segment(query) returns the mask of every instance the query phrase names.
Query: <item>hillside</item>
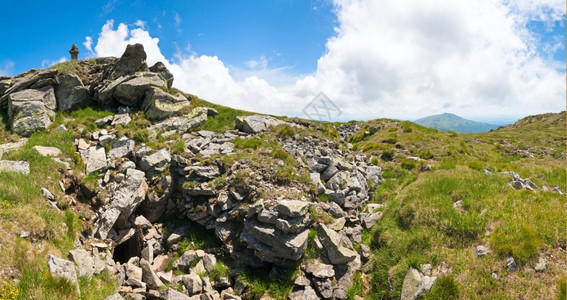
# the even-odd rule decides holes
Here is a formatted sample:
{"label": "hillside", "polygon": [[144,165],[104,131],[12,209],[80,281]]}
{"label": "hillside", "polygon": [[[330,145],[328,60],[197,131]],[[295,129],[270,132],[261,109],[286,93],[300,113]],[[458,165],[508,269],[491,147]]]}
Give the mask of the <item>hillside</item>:
{"label": "hillside", "polygon": [[295,118],[266,116],[217,105],[170,87],[174,79],[164,65],[145,66],[145,53],[141,45],[131,45],[121,58],[100,58],[62,63],[46,70],[31,70],[16,77],[0,78],[0,98],[3,126],[0,130],[0,284],[0,299],[417,299],[564,299],[566,232],[565,112],[527,117],[509,126],[485,133],[465,134],[434,130],[406,121],[378,119],[365,122],[323,123]]}
{"label": "hillside", "polygon": [[453,114],[448,113],[444,113],[444,114],[428,116],[414,121],[414,123],[421,125],[425,127],[437,129],[443,131],[453,131],[465,133],[474,133],[487,132],[491,130],[496,129],[500,126],[496,125],[490,124],[468,120]]}

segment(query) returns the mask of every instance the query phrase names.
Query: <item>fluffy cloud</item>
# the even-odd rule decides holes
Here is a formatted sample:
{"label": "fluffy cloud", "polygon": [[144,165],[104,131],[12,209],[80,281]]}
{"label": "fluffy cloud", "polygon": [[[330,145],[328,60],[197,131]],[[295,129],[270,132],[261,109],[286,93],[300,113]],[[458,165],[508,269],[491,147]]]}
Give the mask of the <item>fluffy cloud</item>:
{"label": "fluffy cloud", "polygon": [[8,76],[12,74],[13,74],[14,66],[14,62],[10,60],[6,60],[0,63],[0,76]]}
{"label": "fluffy cloud", "polygon": [[238,108],[267,113],[303,116],[303,107],[322,90],[343,112],[341,119],[369,119],[383,117],[411,119],[447,111],[471,118],[482,119],[501,118],[510,119],[532,114],[565,109],[565,74],[548,55],[544,55],[532,33],[525,28],[529,20],[543,21],[553,26],[553,21],[565,21],[565,4],[555,0],[535,1],[456,1],[440,0],[422,1],[398,0],[379,1],[365,0],[334,0],[335,10],[339,22],[335,36],[329,38],[326,45],[328,51],[319,59],[315,73],[298,76],[292,75],[288,68],[270,69],[269,59],[262,57],[247,62],[248,70],[229,69],[218,57],[179,52],[171,61],[165,58],[158,47],[159,39],[151,36],[143,27],[120,24],[115,30],[113,21],[108,21],[103,27],[93,51],[98,56],[120,56],[128,43],[143,43],[148,55],[148,65],[162,60],[175,76],[174,86],[213,102]]}
{"label": "fluffy cloud", "polygon": [[66,57],[62,57],[57,60],[52,60],[46,59],[42,60],[41,64],[42,68],[46,68],[56,64],[59,63],[61,63],[67,61],[67,59]]}

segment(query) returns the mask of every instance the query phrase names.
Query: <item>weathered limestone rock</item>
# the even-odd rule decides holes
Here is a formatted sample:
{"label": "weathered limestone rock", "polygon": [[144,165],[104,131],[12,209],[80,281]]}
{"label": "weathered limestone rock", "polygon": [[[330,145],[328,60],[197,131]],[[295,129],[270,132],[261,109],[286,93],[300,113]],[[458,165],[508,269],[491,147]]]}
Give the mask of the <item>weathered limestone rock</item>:
{"label": "weathered limestone rock", "polygon": [[87,251],[83,249],[74,249],[69,251],[69,255],[72,260],[78,265],[78,276],[84,276],[88,278],[92,277],[95,271],[95,264],[93,259]]}
{"label": "weathered limestone rock", "polygon": [[40,155],[45,156],[50,156],[54,157],[59,155],[62,153],[61,150],[55,147],[51,147],[39,146],[35,145],[32,149],[38,152]]}
{"label": "weathered limestone rock", "polygon": [[192,274],[184,275],[182,276],[182,280],[183,284],[187,290],[190,295],[194,295],[202,292],[202,281],[200,277],[195,273],[190,273]]}
{"label": "weathered limestone rock", "polygon": [[106,155],[104,147],[98,146],[91,146],[84,150],[79,150],[82,159],[86,166],[85,174],[89,174],[93,172],[104,169],[107,167]]}
{"label": "weathered limestone rock", "polygon": [[353,250],[346,248],[343,244],[341,240],[341,236],[336,232],[328,228],[324,224],[320,224],[319,231],[319,236],[320,240],[327,252],[328,257],[332,264],[344,264],[349,262],[355,259],[357,255]]}
{"label": "weathered limestone rock", "polygon": [[416,299],[431,289],[437,277],[424,276],[417,270],[413,268],[410,268],[404,279],[402,287],[401,300],[412,300]]}
{"label": "weathered limestone rock", "polygon": [[240,236],[240,240],[248,245],[248,247],[255,250],[255,255],[263,261],[272,262],[282,264],[286,261],[296,261],[301,258],[307,246],[308,229],[298,234],[285,234],[270,225],[249,220],[245,220],[244,225],[244,230]]}
{"label": "weathered limestone rock", "polygon": [[172,115],[176,112],[190,105],[190,102],[181,94],[172,95],[163,91],[162,89],[156,87],[152,87],[146,92],[142,107],[145,112],[147,117],[152,120],[162,120]]}
{"label": "weathered limestone rock", "polygon": [[162,149],[154,153],[141,159],[139,163],[139,167],[143,170],[149,172],[160,172],[164,170],[166,166],[171,160],[171,156],[167,149]]}
{"label": "weathered limestone rock", "polygon": [[307,263],[307,264],[302,266],[302,270],[308,274],[316,278],[322,278],[320,279],[330,278],[336,275],[332,265],[325,264],[313,261]]}
{"label": "weathered limestone rock", "polygon": [[126,126],[131,120],[131,118],[128,113],[123,113],[121,114],[116,114],[113,118],[111,125],[112,126],[118,126],[116,125]]}
{"label": "weathered limestone rock", "polygon": [[487,255],[491,252],[489,248],[485,246],[481,245],[480,245],[476,247],[475,256],[478,257],[482,257]]}
{"label": "weathered limestone rock", "polygon": [[152,129],[165,131],[168,130],[175,130],[179,132],[186,132],[193,128],[197,127],[207,121],[208,113],[208,109],[204,107],[195,107],[188,113],[184,115],[175,117],[171,117],[151,127]]}
{"label": "weathered limestone rock", "polygon": [[61,75],[56,77],[57,85],[55,90],[55,94],[57,102],[57,109],[60,111],[69,111],[77,108],[84,104],[86,104],[90,99],[87,88],[85,88],[82,82],[78,76],[73,74],[69,74],[67,75]]}
{"label": "weathered limestone rock", "polygon": [[297,217],[304,216],[308,211],[311,204],[309,202],[298,200],[280,200],[277,205],[277,210],[279,214],[291,217]]}
{"label": "weathered limestone rock", "polygon": [[164,285],[163,284],[163,283],[152,269],[150,263],[146,260],[141,258],[140,262],[140,266],[142,270],[142,281],[146,283],[150,288],[158,288]]}
{"label": "weathered limestone rock", "polygon": [[52,86],[47,86],[38,90],[27,89],[8,95],[8,115],[11,121],[11,128],[12,132],[25,136],[39,130],[45,130],[51,124],[50,115],[54,115],[54,111],[56,107],[56,101],[54,91]]}
{"label": "weathered limestone rock", "polygon": [[148,70],[146,62],[147,55],[146,54],[143,45],[138,43],[139,44],[131,44],[127,45],[125,51],[117,62],[114,66],[110,75],[110,79],[115,79],[125,75],[132,74],[138,72],[144,72]]}
{"label": "weathered limestone rock", "polygon": [[160,74],[167,82],[167,89],[171,89],[174,78],[173,74],[170,72],[162,62],[157,62],[152,66],[148,69],[152,72]]}
{"label": "weathered limestone rock", "polygon": [[147,91],[153,90],[153,88],[166,88],[167,84],[161,75],[149,72],[141,72],[135,74],[134,77],[119,84],[114,91],[113,96],[117,101],[124,105],[131,106],[141,102],[144,98]]}
{"label": "weathered limestone rock", "polygon": [[0,171],[6,171],[22,173],[26,175],[29,175],[30,171],[30,167],[28,162],[24,161],[16,161],[4,160],[0,160]]}
{"label": "weathered limestone rock", "polygon": [[167,288],[169,289],[161,290],[160,291],[160,298],[166,300],[189,300],[192,298],[188,296],[171,288]]}
{"label": "weathered limestone rock", "polygon": [[134,140],[129,139],[125,136],[124,136],[112,143],[112,149],[108,152],[107,157],[108,158],[112,160],[130,155],[133,152],[135,144]]}
{"label": "weathered limestone rock", "polygon": [[77,291],[80,296],[80,293],[75,265],[70,261],[63,259],[51,254],[48,258],[48,268],[51,275],[55,278],[64,278],[68,280],[72,283],[76,285]]}
{"label": "weathered limestone rock", "polygon": [[26,89],[30,89],[33,85],[42,80],[55,77],[58,71],[55,69],[33,70],[33,69],[21,75],[7,80],[9,87],[5,90],[2,97],[0,97],[0,107],[6,107],[8,104],[8,99],[10,95]]}
{"label": "weathered limestone rock", "polygon": [[236,124],[236,128],[241,131],[248,133],[253,133],[253,134],[261,132],[266,130],[270,127],[284,124],[286,123],[275,118],[270,116],[258,115],[252,115],[250,116],[239,116],[235,118]]}
{"label": "weathered limestone rock", "polygon": [[116,223],[120,227],[124,226],[130,216],[144,199],[148,186],[146,182],[144,172],[134,169],[128,169],[126,172],[126,177],[120,184],[111,201],[110,206],[103,214],[99,222],[97,234],[101,239],[105,239],[112,228]]}

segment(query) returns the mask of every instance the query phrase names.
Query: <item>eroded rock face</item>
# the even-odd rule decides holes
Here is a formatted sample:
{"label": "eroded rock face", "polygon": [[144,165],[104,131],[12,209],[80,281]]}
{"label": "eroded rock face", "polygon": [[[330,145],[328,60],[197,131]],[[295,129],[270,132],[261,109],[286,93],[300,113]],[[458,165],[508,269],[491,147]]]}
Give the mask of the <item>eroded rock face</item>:
{"label": "eroded rock face", "polygon": [[167,89],[171,89],[173,83],[174,77],[173,75],[166,67],[162,62],[158,62],[149,68],[150,72],[159,73],[167,82]]}
{"label": "eroded rock face", "polygon": [[60,111],[70,111],[88,103],[90,99],[87,88],[83,84],[79,77],[73,74],[66,75],[60,75],[56,77],[57,85],[55,90],[55,94],[57,101],[57,109]]}
{"label": "eroded rock face", "polygon": [[154,88],[166,88],[167,84],[161,75],[149,72],[140,72],[134,74],[131,78],[118,84],[113,94],[113,96],[116,100],[123,105],[131,106],[143,101],[147,91],[148,91]]}
{"label": "eroded rock face", "polygon": [[163,91],[159,88],[153,87],[146,92],[144,102],[143,100],[142,108],[145,112],[147,117],[152,120],[162,120],[167,118],[175,113],[180,110],[190,105],[189,101],[181,94],[172,95]]}
{"label": "eroded rock face", "polygon": [[11,121],[11,128],[12,132],[25,136],[39,130],[45,130],[51,123],[50,115],[54,115],[54,111],[56,106],[56,100],[54,91],[52,86],[47,86],[37,90],[31,89],[23,90],[9,95],[8,100],[8,114]]}
{"label": "eroded rock face", "polygon": [[324,224],[320,224],[319,237],[321,242],[326,249],[329,260],[334,264],[345,264],[355,259],[357,255],[352,249],[347,248],[341,240],[340,235],[336,232],[328,228]]}
{"label": "eroded rock face", "polygon": [[49,255],[48,260],[48,268],[51,275],[55,278],[64,278],[68,280],[72,283],[76,285],[77,289],[77,292],[80,296],[80,290],[79,290],[77,273],[75,269],[75,265],[70,261],[60,258],[54,255]]}
{"label": "eroded rock face", "polygon": [[144,72],[148,70],[147,66],[146,61],[147,56],[145,52],[142,44],[129,44],[122,55],[113,68],[110,75],[110,79],[115,79],[125,75],[132,74],[136,72]]}
{"label": "eroded rock face", "polygon": [[102,239],[106,238],[109,232],[115,224],[119,227],[123,227],[130,216],[145,198],[145,195],[148,188],[145,178],[145,173],[135,169],[126,169],[126,177],[122,182],[110,203],[110,207],[103,214],[98,224],[97,236]]}

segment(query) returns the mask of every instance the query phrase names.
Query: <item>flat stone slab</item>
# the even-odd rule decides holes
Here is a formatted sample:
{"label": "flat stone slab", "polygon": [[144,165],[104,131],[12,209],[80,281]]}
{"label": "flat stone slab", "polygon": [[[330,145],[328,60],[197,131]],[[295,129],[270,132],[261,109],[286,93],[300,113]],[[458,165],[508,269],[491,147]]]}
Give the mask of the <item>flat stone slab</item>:
{"label": "flat stone slab", "polygon": [[16,161],[4,160],[0,160],[0,171],[8,171],[22,173],[26,175],[29,175],[30,171],[30,167],[28,162],[24,161]]}
{"label": "flat stone slab", "polygon": [[38,152],[40,155],[45,156],[49,156],[54,157],[59,155],[62,153],[60,149],[55,147],[38,146],[34,146],[32,149]]}

